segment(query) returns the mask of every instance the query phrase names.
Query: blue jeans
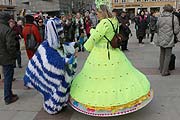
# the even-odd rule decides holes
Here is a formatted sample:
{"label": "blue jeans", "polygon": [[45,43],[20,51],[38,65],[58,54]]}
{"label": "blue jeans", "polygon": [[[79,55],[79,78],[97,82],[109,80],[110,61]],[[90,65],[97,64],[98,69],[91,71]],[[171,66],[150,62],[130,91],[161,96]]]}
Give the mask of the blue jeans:
{"label": "blue jeans", "polygon": [[13,64],[11,65],[3,65],[3,69],[4,79],[4,99],[7,103],[8,102],[12,99],[12,83],[14,72],[14,68]]}

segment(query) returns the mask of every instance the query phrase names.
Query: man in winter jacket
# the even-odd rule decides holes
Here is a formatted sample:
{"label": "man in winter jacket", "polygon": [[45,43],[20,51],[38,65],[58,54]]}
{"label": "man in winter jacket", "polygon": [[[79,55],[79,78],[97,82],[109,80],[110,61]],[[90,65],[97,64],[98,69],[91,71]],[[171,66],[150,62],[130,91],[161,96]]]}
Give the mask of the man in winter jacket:
{"label": "man in winter jacket", "polygon": [[18,100],[18,96],[13,94],[12,89],[12,83],[14,71],[14,67],[13,66],[15,62],[17,53],[17,49],[16,47],[18,43],[17,42],[15,39],[15,34],[11,28],[10,29],[8,21],[11,19],[11,16],[8,14],[4,12],[0,12],[0,33],[1,37],[0,38],[0,66],[1,64],[3,68],[4,80],[4,96],[5,104],[7,105],[14,102]]}

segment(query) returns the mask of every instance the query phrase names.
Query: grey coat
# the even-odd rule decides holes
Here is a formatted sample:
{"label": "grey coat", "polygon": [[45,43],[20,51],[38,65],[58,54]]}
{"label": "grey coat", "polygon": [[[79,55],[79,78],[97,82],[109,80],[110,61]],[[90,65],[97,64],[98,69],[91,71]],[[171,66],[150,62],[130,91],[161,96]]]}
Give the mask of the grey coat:
{"label": "grey coat", "polygon": [[[174,47],[175,43],[174,42],[174,36],[172,26],[172,13],[166,12],[164,12],[158,19],[158,37],[156,42],[155,40],[156,45],[159,46],[164,47],[162,48]],[[174,17],[174,30],[175,34],[179,34],[180,30],[179,22],[177,17],[175,15]]]}
{"label": "grey coat", "polygon": [[17,51],[17,47],[16,47],[18,43],[16,39],[15,41],[15,34],[12,29],[8,26],[7,21],[5,21],[1,19],[0,20],[0,65],[10,65],[15,63]]}

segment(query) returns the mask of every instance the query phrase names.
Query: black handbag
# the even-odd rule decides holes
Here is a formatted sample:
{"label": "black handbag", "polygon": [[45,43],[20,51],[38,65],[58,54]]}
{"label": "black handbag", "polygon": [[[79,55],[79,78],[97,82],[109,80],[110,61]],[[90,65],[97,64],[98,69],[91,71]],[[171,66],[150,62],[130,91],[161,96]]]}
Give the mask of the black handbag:
{"label": "black handbag", "polygon": [[27,34],[26,47],[27,51],[28,50],[36,51],[39,45],[37,42],[35,37],[33,33],[32,32],[32,27],[31,25],[29,34]]}
{"label": "black handbag", "polygon": [[174,43],[177,43],[178,41],[177,35],[175,34],[174,29],[174,15],[172,13],[172,26],[174,37]]}
{"label": "black handbag", "polygon": [[169,66],[169,70],[175,70],[175,62],[176,58],[175,54],[172,54],[170,60]]}

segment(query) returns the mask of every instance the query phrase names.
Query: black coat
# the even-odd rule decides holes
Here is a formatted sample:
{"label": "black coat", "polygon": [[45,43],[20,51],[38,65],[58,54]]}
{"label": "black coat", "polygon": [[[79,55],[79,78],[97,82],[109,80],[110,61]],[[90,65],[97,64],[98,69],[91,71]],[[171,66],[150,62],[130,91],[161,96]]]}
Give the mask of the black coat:
{"label": "black coat", "polygon": [[158,18],[154,16],[151,16],[150,19],[150,32],[152,33],[156,33],[157,31],[157,22]]}
{"label": "black coat", "polygon": [[121,24],[120,29],[120,33],[123,37],[124,40],[128,40],[129,39],[129,35],[131,32],[130,27],[129,29],[130,22],[129,24],[129,19],[126,17],[119,16],[121,17],[119,17],[119,21]]}
{"label": "black coat", "polygon": [[136,25],[135,24],[136,27],[136,32],[137,38],[142,37],[143,39],[146,33],[146,30],[148,26],[148,22],[146,17],[145,19],[145,15],[144,18],[140,16],[136,17],[136,21],[135,19]]}
{"label": "black coat", "polygon": [[4,22],[7,22],[0,19],[0,65],[10,65],[15,63],[17,51],[17,45],[18,43],[16,39],[15,41],[15,38],[16,36],[14,31],[9,27],[7,23]]}
{"label": "black coat", "polygon": [[179,26],[180,24],[180,13],[176,12],[172,13],[177,17],[179,21]]}

